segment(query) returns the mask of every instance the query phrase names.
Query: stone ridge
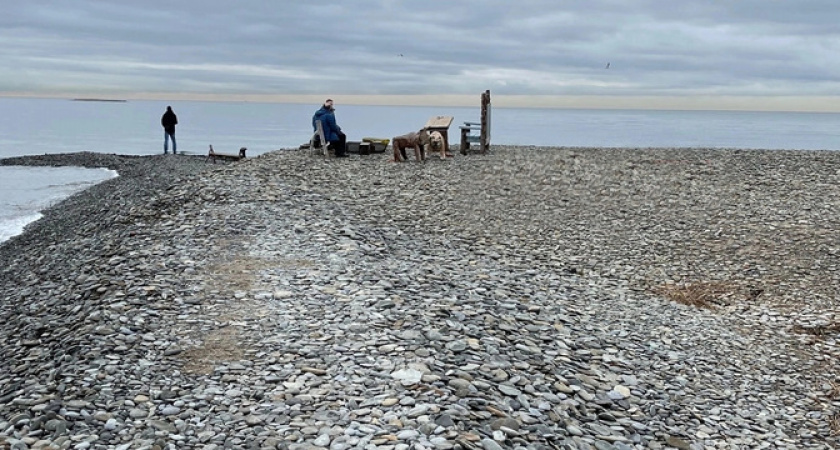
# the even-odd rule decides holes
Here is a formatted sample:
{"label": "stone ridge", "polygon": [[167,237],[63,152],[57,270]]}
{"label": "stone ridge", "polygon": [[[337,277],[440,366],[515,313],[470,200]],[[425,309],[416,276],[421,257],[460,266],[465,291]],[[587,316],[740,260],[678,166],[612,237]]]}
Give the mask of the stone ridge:
{"label": "stone ridge", "polygon": [[833,448],[838,431],[837,316],[840,153],[724,150],[539,148],[508,146],[480,155],[395,164],[382,155],[329,159],[294,151],[276,152],[217,167],[198,157],[131,157],[85,154],[0,160],[0,164],[75,164],[115,168],[122,174],[53,207],[25,233],[0,246],[0,396],[0,441],[10,448],[223,449],[572,449]]}

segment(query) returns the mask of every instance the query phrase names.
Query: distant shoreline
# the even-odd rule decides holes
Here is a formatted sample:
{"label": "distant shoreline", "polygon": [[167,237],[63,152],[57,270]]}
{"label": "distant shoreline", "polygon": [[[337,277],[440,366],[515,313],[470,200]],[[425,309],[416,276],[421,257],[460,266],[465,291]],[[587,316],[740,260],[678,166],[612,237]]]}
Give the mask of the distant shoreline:
{"label": "distant shoreline", "polygon": [[[787,96],[765,97],[741,96],[705,96],[697,97],[663,96],[560,95],[520,95],[492,93],[493,108],[514,108],[608,110],[729,111],[774,112],[840,113],[840,96]],[[170,92],[110,92],[128,101],[159,101],[164,102],[183,101],[317,104],[330,97],[344,105],[462,107],[478,107],[480,100],[480,90],[472,94],[369,95],[332,93],[314,94],[225,94]],[[105,92],[35,92],[29,91],[11,92],[0,92],[0,98],[94,99]]]}
{"label": "distant shoreline", "polygon": [[109,99],[87,98],[75,98],[71,100],[73,101],[94,102],[127,102],[127,100],[123,99]]}

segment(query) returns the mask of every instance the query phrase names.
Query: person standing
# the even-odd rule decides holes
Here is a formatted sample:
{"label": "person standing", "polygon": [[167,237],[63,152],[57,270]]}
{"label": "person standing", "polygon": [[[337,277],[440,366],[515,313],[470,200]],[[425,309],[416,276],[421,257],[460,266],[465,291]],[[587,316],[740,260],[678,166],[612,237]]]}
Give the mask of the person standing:
{"label": "person standing", "polygon": [[172,144],[173,154],[177,154],[176,150],[175,127],[178,123],[177,116],[172,110],[171,106],[167,106],[167,108],[161,119],[161,124],[165,130],[164,153],[168,154],[168,142],[171,138]]}
{"label": "person standing", "polygon": [[321,108],[317,110],[312,119],[313,132],[317,131],[315,121],[320,119],[325,138],[328,142],[330,147],[334,150],[336,157],[346,157],[346,134],[342,132],[341,128],[337,125],[334,113],[335,110],[332,99],[327,99]]}

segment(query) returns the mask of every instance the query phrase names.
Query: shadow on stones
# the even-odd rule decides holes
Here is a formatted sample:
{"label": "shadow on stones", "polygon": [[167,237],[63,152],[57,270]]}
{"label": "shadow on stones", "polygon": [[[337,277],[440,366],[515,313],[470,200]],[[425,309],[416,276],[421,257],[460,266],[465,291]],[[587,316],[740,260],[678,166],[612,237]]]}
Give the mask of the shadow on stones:
{"label": "shadow on stones", "polygon": [[739,301],[754,301],[763,293],[762,289],[751,288],[742,286],[735,282],[728,282],[715,281],[711,282],[699,282],[680,285],[668,284],[654,288],[653,292],[677,303],[707,309],[714,309],[731,305]]}
{"label": "shadow on stones", "polygon": [[811,335],[818,337],[822,337],[834,335],[840,333],[840,320],[825,324],[819,324],[811,326],[793,325],[793,331],[798,333]]}
{"label": "shadow on stones", "polygon": [[202,345],[184,352],[183,357],[185,361],[183,368],[184,373],[200,375],[210,375],[218,364],[244,359],[244,350],[241,344],[241,339],[240,332],[232,326],[227,326],[213,332],[206,336]]}

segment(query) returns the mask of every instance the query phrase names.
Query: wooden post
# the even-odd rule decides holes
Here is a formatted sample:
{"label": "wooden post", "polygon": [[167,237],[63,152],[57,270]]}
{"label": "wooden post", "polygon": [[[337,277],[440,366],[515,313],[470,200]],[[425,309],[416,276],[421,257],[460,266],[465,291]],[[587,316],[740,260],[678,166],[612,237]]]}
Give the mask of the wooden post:
{"label": "wooden post", "polygon": [[481,152],[484,153],[489,150],[489,137],[490,139],[489,130],[489,119],[490,91],[488,90],[481,94],[481,109],[480,124],[481,128],[480,133],[480,142]]}
{"label": "wooden post", "polygon": [[468,145],[467,136],[469,132],[469,130],[464,127],[460,127],[460,150],[461,154],[466,155],[468,151]]}

